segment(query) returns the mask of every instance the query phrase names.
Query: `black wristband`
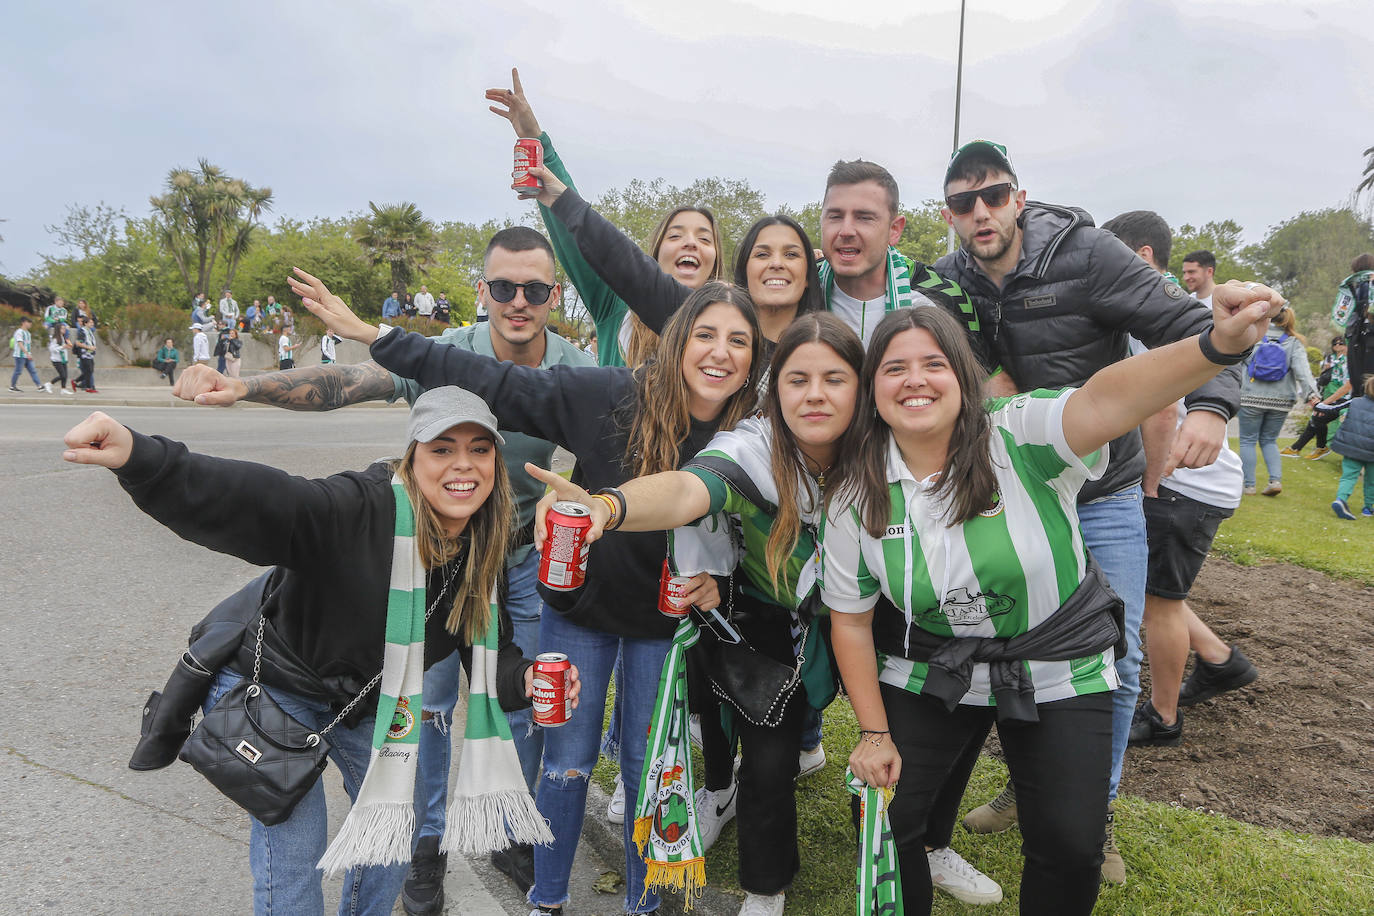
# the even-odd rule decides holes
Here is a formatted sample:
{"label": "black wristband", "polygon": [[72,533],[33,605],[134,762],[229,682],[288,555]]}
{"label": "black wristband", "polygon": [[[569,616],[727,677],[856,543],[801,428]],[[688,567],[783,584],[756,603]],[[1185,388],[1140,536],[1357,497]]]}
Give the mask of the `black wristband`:
{"label": "black wristband", "polygon": [[613,527],[609,527],[608,530],[615,530],[619,528],[625,519],[626,511],[626,501],[624,495],[619,489],[612,487],[605,487],[596,491],[595,495],[607,495],[614,499],[619,506],[619,510],[615,518],[616,523]]}
{"label": "black wristband", "polygon": [[1228,354],[1218,351],[1211,342],[1210,337],[1213,328],[1209,328],[1197,336],[1197,338],[1203,357],[1215,365],[1224,366],[1238,365],[1248,359],[1254,349],[1254,345],[1238,354]]}

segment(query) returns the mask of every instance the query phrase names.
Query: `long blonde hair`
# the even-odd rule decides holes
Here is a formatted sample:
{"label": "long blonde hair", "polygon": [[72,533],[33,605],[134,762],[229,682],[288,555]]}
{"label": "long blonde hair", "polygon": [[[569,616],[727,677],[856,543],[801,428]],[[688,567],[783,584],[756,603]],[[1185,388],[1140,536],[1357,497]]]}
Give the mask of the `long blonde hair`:
{"label": "long blonde hair", "polygon": [[666,324],[655,357],[634,371],[636,390],[624,464],[633,468],[633,476],[643,476],[676,469],[679,463],[679,449],[690,433],[689,391],[683,376],[682,359],[696,319],[710,306],[721,303],[733,306],[746,318],[751,330],[751,361],[746,383],[726,401],[719,416],[718,429],[728,430],[755,409],[757,383],[760,370],[762,342],[754,306],[746,291],[724,281],[711,281],[692,293]]}
{"label": "long blonde hair", "polygon": [[[657,225],[649,249],[650,254],[656,261],[669,228],[675,217],[684,212],[695,212],[704,217],[710,226],[716,253],[716,259],[708,280],[724,280],[725,260],[718,222],[713,212],[705,206],[678,206],[664,216]],[[637,368],[654,356],[659,342],[659,335],[650,329],[632,310],[627,315],[630,325],[630,337],[623,356],[626,367]]]}
{"label": "long blonde hair", "polygon": [[437,514],[421,492],[413,472],[413,461],[418,442],[411,441],[403,457],[392,468],[401,481],[410,500],[415,515],[415,538],[422,563],[428,572],[448,564],[460,553],[465,538],[471,546],[445,622],[446,631],[460,636],[469,646],[481,640],[492,622],[490,604],[497,583],[503,575],[514,527],[515,503],[506,467],[496,446],[494,486],[491,495],[469,520],[462,534],[454,538],[446,534]]}

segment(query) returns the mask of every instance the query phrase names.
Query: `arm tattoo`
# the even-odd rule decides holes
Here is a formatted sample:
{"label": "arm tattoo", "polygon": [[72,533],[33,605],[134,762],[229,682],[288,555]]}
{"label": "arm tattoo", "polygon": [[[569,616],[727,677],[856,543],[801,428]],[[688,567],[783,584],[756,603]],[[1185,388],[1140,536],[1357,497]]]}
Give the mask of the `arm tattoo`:
{"label": "arm tattoo", "polygon": [[245,400],[300,411],[325,411],[365,401],[390,397],[395,389],[390,373],[372,360],[356,365],[329,365],[279,371],[244,379],[247,389]]}

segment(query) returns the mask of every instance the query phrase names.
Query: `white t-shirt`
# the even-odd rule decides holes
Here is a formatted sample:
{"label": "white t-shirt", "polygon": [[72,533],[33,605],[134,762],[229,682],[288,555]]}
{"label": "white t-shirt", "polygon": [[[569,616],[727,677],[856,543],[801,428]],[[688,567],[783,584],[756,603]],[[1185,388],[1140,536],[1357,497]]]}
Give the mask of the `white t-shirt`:
{"label": "white t-shirt", "polygon": [[278,346],[278,357],[279,361],[286,360],[292,358],[292,347],[289,335],[283,334],[279,337]]}
{"label": "white t-shirt", "polygon": [[873,331],[886,315],[886,293],[872,300],[859,300],[852,297],[835,285],[831,291],[830,310],[857,332],[866,348]]}
{"label": "white t-shirt", "polygon": [[426,292],[421,292],[415,296],[414,302],[417,312],[419,315],[428,317],[432,315],[435,301],[433,295]]}

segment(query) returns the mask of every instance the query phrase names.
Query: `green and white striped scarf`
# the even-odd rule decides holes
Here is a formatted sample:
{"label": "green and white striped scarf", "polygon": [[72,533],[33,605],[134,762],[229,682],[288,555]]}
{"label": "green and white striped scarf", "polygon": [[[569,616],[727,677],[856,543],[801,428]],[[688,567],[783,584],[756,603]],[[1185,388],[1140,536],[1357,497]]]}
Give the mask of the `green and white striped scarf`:
{"label": "green and white striped scarf", "polygon": [[689,738],[686,669],[686,650],[696,643],[699,636],[697,625],[685,617],[679,624],[663,666],[657,698],[649,732],[643,775],[635,806],[634,839],[646,864],[646,889],[685,891],[684,908],[689,910],[705,886],[704,857],[693,790],[694,780]]}
{"label": "green and white striped scarf", "polygon": [[[363,783],[342,827],[317,866],[332,876],[356,866],[409,863],[415,826],[414,793],[421,723],[426,615],[426,573],[416,544],[413,507],[398,477],[391,482],[395,500],[395,522],[386,623],[386,643],[370,762]],[[553,838],[523,780],[508,724],[497,700],[498,608],[493,593],[488,624],[481,642],[473,645],[466,724],[454,801],[449,808],[442,849],[480,855],[516,843],[551,843]]]}
{"label": "green and white striped scarf", "polygon": [[860,836],[857,874],[856,916],[903,916],[902,892],[896,849],[887,814],[893,793],[893,789],[868,786],[847,769],[845,775],[847,789],[860,798]]}
{"label": "green and white striped scarf", "polygon": [[[917,301],[911,285],[910,262],[896,249],[889,246],[887,252],[886,293],[885,312],[912,306]],[[823,292],[826,309],[830,311],[830,303],[834,288],[834,278],[833,269],[828,261],[822,261],[817,265],[819,281]],[[855,329],[860,335],[861,339],[865,339],[863,328]]]}

